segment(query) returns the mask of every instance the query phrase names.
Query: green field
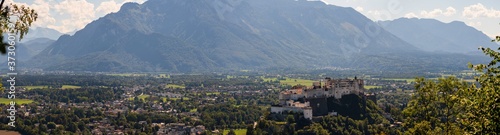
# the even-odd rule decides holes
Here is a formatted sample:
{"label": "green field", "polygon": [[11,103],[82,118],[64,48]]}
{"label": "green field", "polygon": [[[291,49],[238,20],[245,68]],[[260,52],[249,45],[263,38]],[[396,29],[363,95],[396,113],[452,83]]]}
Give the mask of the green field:
{"label": "green field", "polygon": [[283,85],[288,85],[295,86],[300,84],[301,85],[307,86],[309,87],[313,85],[313,82],[317,82],[318,81],[310,80],[300,79],[290,78],[286,78],[286,80],[280,80],[280,84]]}
{"label": "green field", "polygon": [[195,109],[192,109],[188,112],[197,112],[197,111],[196,107]]}
{"label": "green field", "polygon": [[[142,95],[136,96],[140,99],[138,100],[144,100],[150,96],[151,95],[144,94]],[[131,98],[128,99],[130,100],[134,100],[135,97],[131,97]]]}
{"label": "green field", "polygon": [[286,125],[286,122],[274,122],[278,125]]}
{"label": "green field", "polygon": [[26,90],[39,89],[49,88],[47,87],[49,86],[19,86],[22,87],[26,88]]}
{"label": "green field", "polygon": [[410,83],[415,82],[415,78],[407,79],[409,78],[385,78],[382,80],[387,80],[402,81],[407,81],[405,82]]}
{"label": "green field", "polygon": [[[247,130],[245,129],[236,129],[234,130],[236,134],[237,135],[246,135]],[[227,135],[228,134],[230,130],[224,130],[223,133],[223,135]]]}
{"label": "green field", "polygon": [[80,86],[68,85],[64,85],[63,84],[62,89],[75,89],[82,88]]}
{"label": "green field", "polygon": [[474,79],[463,79],[463,81],[468,82],[476,82],[476,80]]}
{"label": "green field", "polygon": [[181,85],[172,84],[168,84],[167,83],[166,88],[177,89],[185,89],[185,86]]}
{"label": "green field", "polygon": [[399,88],[395,90],[398,92],[403,92],[403,90]]}
{"label": "green field", "polygon": [[382,86],[376,86],[370,85],[366,85],[363,87],[367,90],[374,88],[382,88]]}
{"label": "green field", "polygon": [[276,78],[266,78],[263,76],[260,77],[262,78],[264,82],[272,81],[276,81],[278,79]]}
{"label": "green field", "polygon": [[[34,102],[33,100],[25,99],[15,99],[14,102],[15,100],[16,104],[28,104]],[[10,104],[11,100],[12,99],[4,98],[0,98],[0,104]]]}
{"label": "green field", "polygon": [[[40,85],[38,86],[19,86],[22,87],[26,88],[27,90],[40,89],[44,89],[49,87],[47,86]],[[81,88],[80,86],[68,85],[64,85],[63,84],[62,89],[74,89]]]}
{"label": "green field", "polygon": [[150,96],[151,95],[144,94],[143,95],[139,95],[138,97],[139,99],[144,100]]}
{"label": "green field", "polygon": [[207,92],[206,95],[220,95],[220,92]]}
{"label": "green field", "polygon": [[[170,100],[175,101],[182,99],[180,98],[170,98]],[[161,99],[165,102],[168,100],[166,99],[168,98],[164,97]],[[183,100],[190,100],[190,98],[184,97]]]}

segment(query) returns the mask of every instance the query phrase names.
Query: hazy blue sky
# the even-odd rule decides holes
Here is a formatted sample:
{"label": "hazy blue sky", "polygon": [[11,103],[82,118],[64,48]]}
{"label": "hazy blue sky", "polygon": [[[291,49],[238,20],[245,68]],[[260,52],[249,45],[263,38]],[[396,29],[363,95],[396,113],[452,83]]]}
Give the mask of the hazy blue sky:
{"label": "hazy blue sky", "polygon": [[[372,20],[391,20],[402,17],[433,18],[445,22],[458,21],[462,21],[469,25],[474,27],[488,35],[500,35],[500,5],[498,0],[407,0],[322,0],[326,3],[341,6],[354,8]],[[123,3],[128,2],[135,2],[142,3],[146,0],[7,0],[7,1],[29,5],[38,11],[41,16],[35,25],[39,27],[46,27],[55,29],[65,33],[83,28],[86,24],[103,16],[111,12],[116,12]]]}
{"label": "hazy blue sky", "polygon": [[369,18],[376,21],[379,20],[391,20],[402,17],[433,18],[444,22],[461,21],[471,26],[472,26],[490,36],[496,35],[500,35],[500,7],[499,0],[323,0],[324,2],[335,5],[354,8]]}

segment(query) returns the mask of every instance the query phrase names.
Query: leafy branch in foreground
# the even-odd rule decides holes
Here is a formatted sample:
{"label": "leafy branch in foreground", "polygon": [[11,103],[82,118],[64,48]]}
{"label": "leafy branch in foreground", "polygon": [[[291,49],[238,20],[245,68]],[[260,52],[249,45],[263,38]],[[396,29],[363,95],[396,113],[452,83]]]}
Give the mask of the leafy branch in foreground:
{"label": "leafy branch in foreground", "polygon": [[[465,89],[463,93],[463,98],[461,102],[464,106],[465,112],[461,116],[461,122],[471,134],[495,134],[500,133],[500,76],[498,76],[500,73],[500,67],[497,62],[500,62],[500,53],[490,48],[485,48],[481,47],[480,49],[489,57],[494,58],[487,64],[481,64],[475,65],[469,64],[469,67],[482,74],[476,77],[475,78],[479,85],[473,89]],[[500,42],[500,36],[498,36],[492,42]]]}
{"label": "leafy branch in foreground", "polygon": [[0,39],[1,40],[0,51],[3,54],[7,53],[6,52],[6,47],[12,44],[13,43],[8,43],[3,39],[5,39],[4,34],[7,33],[15,33],[18,37],[19,35],[19,41],[28,33],[29,29],[29,28],[32,24],[38,18],[38,14],[35,10],[30,8],[23,5],[19,6],[15,4],[10,4],[10,6],[1,7],[4,5],[5,0],[2,0],[0,4],[0,33],[2,33],[2,37],[1,35]]}
{"label": "leafy branch in foreground", "polygon": [[433,80],[424,80],[424,78],[417,78],[415,86],[416,91],[412,97],[412,100],[408,103],[408,107],[402,112],[408,117],[404,126],[408,128],[406,133],[409,134],[459,134],[465,132],[460,128],[460,124],[457,120],[457,115],[460,114],[461,106],[459,102],[459,94],[460,90],[469,88],[469,85],[465,82],[453,77],[441,78],[436,82]]}
{"label": "leafy branch in foreground", "polygon": [[[440,79],[436,82],[435,80],[425,80],[422,78],[418,78],[415,85],[416,90],[410,102],[403,112],[406,116],[406,121],[404,125],[407,134],[500,134],[500,67],[498,63],[500,62],[500,52],[489,48],[480,47],[481,51],[493,59],[487,64],[481,64],[475,65],[469,64],[469,68],[482,74],[475,77],[476,83],[467,83],[452,77],[444,79]],[[500,36],[497,36],[492,42],[500,42]]]}

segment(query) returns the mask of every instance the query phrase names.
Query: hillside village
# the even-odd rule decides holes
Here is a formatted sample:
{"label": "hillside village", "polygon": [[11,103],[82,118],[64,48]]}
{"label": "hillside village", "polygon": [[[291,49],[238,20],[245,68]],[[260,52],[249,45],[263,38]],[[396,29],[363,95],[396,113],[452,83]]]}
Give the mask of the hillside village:
{"label": "hillside village", "polygon": [[[273,113],[281,113],[287,111],[292,111],[304,113],[304,117],[310,119],[318,116],[335,115],[338,110],[330,108],[325,99],[340,99],[344,96],[350,94],[363,95],[365,88],[365,81],[362,79],[334,79],[326,78],[312,84],[311,86],[296,86],[281,90],[278,88],[285,86],[280,86],[273,81],[266,81],[247,84],[242,82],[255,79],[246,77],[230,78],[229,80],[243,83],[240,85],[212,86],[205,82],[205,87],[189,87],[169,85],[165,83],[156,84],[154,83],[143,85],[135,84],[131,86],[100,87],[89,87],[63,90],[69,92],[73,91],[76,92],[86,89],[90,92],[111,92],[116,94],[111,98],[105,95],[95,95],[88,99],[79,97],[74,99],[59,98],[63,95],[52,93],[61,90],[54,87],[47,89],[29,89],[24,88],[19,91],[25,99],[37,99],[35,104],[19,105],[19,114],[26,118],[34,118],[46,116],[48,111],[54,109],[68,112],[81,111],[92,114],[106,116],[101,119],[97,119],[93,118],[84,123],[88,130],[93,134],[124,134],[136,131],[129,127],[116,125],[116,121],[113,119],[133,114],[138,116],[141,115],[159,115],[172,116],[176,119],[191,119],[188,121],[150,121],[146,119],[128,119],[135,121],[133,125],[137,127],[158,127],[153,130],[159,134],[169,134],[214,132],[215,133],[224,131],[218,126],[201,124],[194,124],[191,122],[204,121],[205,117],[201,109],[220,104],[249,105],[253,104],[264,107],[267,106],[263,111],[269,111]],[[378,81],[370,80],[370,86],[375,84],[371,82],[376,82],[380,87],[388,88],[395,84],[400,84],[394,82],[386,84],[384,81]],[[100,102],[92,101],[92,98],[103,99]],[[42,126],[47,126],[47,123],[33,123]],[[48,132],[55,132],[57,129],[47,129]],[[86,117],[84,114],[76,117]],[[83,130],[75,130],[78,132],[83,132]],[[257,114],[254,118],[260,118]],[[245,125],[240,124],[240,127]]]}

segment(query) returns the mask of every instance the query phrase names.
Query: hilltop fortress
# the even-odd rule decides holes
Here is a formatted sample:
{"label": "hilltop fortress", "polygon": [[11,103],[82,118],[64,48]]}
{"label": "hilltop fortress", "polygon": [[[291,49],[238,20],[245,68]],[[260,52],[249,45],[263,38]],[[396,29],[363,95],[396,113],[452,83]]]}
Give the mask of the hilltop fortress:
{"label": "hilltop fortress", "polygon": [[325,78],[323,82],[314,82],[312,87],[305,87],[295,86],[289,90],[282,91],[279,96],[280,104],[271,106],[271,113],[295,112],[303,113],[305,118],[310,119],[314,116],[321,116],[331,114],[335,114],[334,108],[328,106],[328,99],[335,99],[337,100],[342,98],[342,96],[352,94],[358,94],[362,95],[364,88],[364,80],[355,78],[353,79],[337,79]]}

